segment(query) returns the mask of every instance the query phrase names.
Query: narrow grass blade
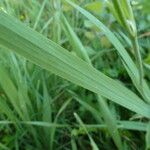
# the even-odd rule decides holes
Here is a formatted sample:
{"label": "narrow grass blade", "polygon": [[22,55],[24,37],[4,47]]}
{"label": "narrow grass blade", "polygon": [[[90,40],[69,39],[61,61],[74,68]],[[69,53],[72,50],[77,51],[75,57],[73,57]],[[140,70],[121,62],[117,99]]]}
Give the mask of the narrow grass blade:
{"label": "narrow grass blade", "polygon": [[77,145],[74,138],[75,137],[71,137],[71,142],[72,150],[78,150]]}
{"label": "narrow grass blade", "polygon": [[[146,123],[139,122],[135,121],[117,121],[117,128],[121,130],[126,130],[141,131],[139,132],[144,131],[144,133],[147,129],[148,124]],[[89,128],[93,129],[91,128],[98,129],[106,129],[107,127],[107,125],[105,124],[85,124],[85,125],[88,131]]]}
{"label": "narrow grass blade", "polygon": [[53,19],[53,17],[51,17],[45,24],[41,30],[40,33],[42,33],[47,27],[48,29],[48,26],[52,23]]}
{"label": "narrow grass blade", "polygon": [[37,26],[43,11],[47,1],[49,0],[44,0],[42,4],[41,8],[36,19],[33,29],[35,30]]}
{"label": "narrow grass blade", "polygon": [[[70,99],[65,102],[64,103],[60,109],[59,110],[55,118],[53,123],[56,124],[58,120],[58,118],[60,115],[66,108],[70,103],[71,101],[71,99]],[[50,144],[52,146],[50,146],[52,150],[53,148],[53,143],[56,129],[55,125],[51,130],[51,140]]]}
{"label": "narrow grass blade", "polygon": [[80,118],[75,112],[74,115],[76,119],[83,128],[88,136],[90,140],[91,144],[93,150],[99,150],[99,149],[96,144],[95,142],[88,132],[85,126],[84,125],[84,124]]}
{"label": "narrow grass blade", "polygon": [[99,94],[98,96],[98,101],[100,108],[100,110],[105,121],[107,126],[108,126],[108,130],[113,139],[115,143],[118,148],[118,149],[122,149],[122,143],[120,135],[117,128],[117,124],[116,120],[112,114],[111,113],[108,107],[106,101],[105,103],[105,99],[103,99]]}
{"label": "narrow grass blade", "polygon": [[147,127],[146,138],[146,150],[149,150],[150,148],[150,122]]}
{"label": "narrow grass blade", "polygon": [[91,62],[87,53],[86,50],[77,36],[71,27],[69,23],[65,17],[66,16],[62,16],[62,19],[63,27],[67,37],[68,37],[68,39],[70,42],[74,50],[78,56],[90,64],[91,64]]}
{"label": "narrow grass blade", "polygon": [[6,70],[4,66],[0,65],[0,84],[3,89],[5,92],[5,93],[9,99],[12,105],[15,109],[21,119],[24,119],[24,116],[20,108],[18,97],[18,92],[15,86],[11,80],[9,76],[7,71]]}
{"label": "narrow grass blade", "polygon": [[82,100],[81,101],[78,97],[74,97],[77,102],[78,102],[86,109],[90,112],[91,112],[91,113],[95,119],[98,123],[102,123],[102,117],[100,113],[98,112],[100,111],[98,111],[91,106],[90,104],[86,103],[86,101]]}
{"label": "narrow grass blade", "polygon": [[134,121],[118,121],[118,128],[121,129],[126,130],[124,129],[130,130],[145,131],[146,131],[147,127],[148,124],[146,123]]}
{"label": "narrow grass blade", "polygon": [[122,149],[121,143],[121,139],[119,134],[117,126],[117,122],[115,118],[112,115],[107,105],[106,104],[104,99],[100,96],[98,96],[98,100],[100,108],[100,112],[98,111],[94,108],[84,101],[79,99],[80,98],[75,97],[75,101],[76,100],[84,107],[93,114],[93,116],[98,122],[99,123],[101,124],[103,122],[101,118],[102,117],[104,118],[107,128],[115,143],[118,148],[118,149]]}
{"label": "narrow grass blade", "polygon": [[42,119],[43,117],[43,121],[48,122],[50,122],[51,124],[52,120],[52,111],[51,102],[52,100],[48,92],[48,90],[46,86],[45,80],[43,78],[43,109],[42,107],[43,111],[42,109],[43,114]]}

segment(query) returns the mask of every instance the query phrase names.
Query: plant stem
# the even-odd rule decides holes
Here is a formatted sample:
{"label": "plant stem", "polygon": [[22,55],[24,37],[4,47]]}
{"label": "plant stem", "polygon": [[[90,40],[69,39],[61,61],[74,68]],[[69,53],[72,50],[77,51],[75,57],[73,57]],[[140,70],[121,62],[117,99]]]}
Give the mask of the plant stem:
{"label": "plant stem", "polygon": [[[139,82],[140,88],[143,94],[143,87],[142,89],[143,84],[142,81],[143,83],[144,70],[143,72],[142,58],[140,53],[138,41],[137,36],[137,32],[135,23],[133,26],[131,26],[127,23],[127,19],[128,19],[124,14],[123,9],[122,11],[121,5],[119,1],[120,0],[113,0],[113,4],[115,9],[116,9],[116,13],[117,12],[122,23],[124,27],[128,32],[130,36],[130,38],[132,42],[133,47],[135,55],[135,57],[137,65],[139,72],[139,77],[140,75],[139,79],[140,77]],[[126,0],[125,3],[126,1],[126,6],[128,6],[128,9],[130,13],[129,15],[132,21],[133,19],[134,21],[133,14],[131,8],[129,4],[128,5]]]}
{"label": "plant stem", "polygon": [[121,22],[124,27],[128,32],[129,34],[133,36],[134,34],[131,29],[127,22],[127,19],[124,13],[120,3],[118,0],[112,0],[113,2],[114,7],[118,15]]}
{"label": "plant stem", "polygon": [[143,82],[144,73],[143,69],[142,58],[140,52],[138,41],[137,36],[134,37],[131,37],[132,42],[133,46],[133,51],[134,49],[135,56],[139,71],[140,79],[139,78],[140,82],[139,81],[140,85],[140,86],[142,90]]}

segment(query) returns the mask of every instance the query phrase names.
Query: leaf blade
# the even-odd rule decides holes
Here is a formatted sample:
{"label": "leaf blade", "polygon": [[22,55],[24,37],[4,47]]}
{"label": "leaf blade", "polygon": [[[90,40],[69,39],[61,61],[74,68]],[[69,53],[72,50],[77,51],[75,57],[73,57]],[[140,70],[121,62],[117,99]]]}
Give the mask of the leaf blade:
{"label": "leaf blade", "polygon": [[25,26],[21,23],[9,16],[4,13],[0,13],[0,45],[7,48],[24,57],[34,63],[45,69],[50,71],[57,75],[70,81],[89,90],[93,92],[101,95],[124,107],[142,115],[146,117],[150,118],[150,106],[142,101],[139,97],[119,83],[113,80],[97,70],[90,65],[86,63],[82,60],[72,55],[64,49],[55,43],[49,40],[43,36],[29,28]]}

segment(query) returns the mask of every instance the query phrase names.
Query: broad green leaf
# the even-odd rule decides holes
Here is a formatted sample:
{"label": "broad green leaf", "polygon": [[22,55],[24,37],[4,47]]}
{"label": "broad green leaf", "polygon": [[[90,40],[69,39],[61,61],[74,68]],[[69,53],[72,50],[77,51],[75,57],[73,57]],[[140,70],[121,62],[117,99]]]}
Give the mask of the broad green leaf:
{"label": "broad green leaf", "polygon": [[58,45],[44,37],[40,34],[27,27],[26,27],[15,19],[0,11],[0,45],[9,49],[22,56],[41,67],[46,69],[61,77],[66,79],[93,92],[101,95],[124,107],[144,116],[150,119],[150,106],[142,101],[138,96],[118,82],[108,77],[91,66],[82,60],[74,56]]}

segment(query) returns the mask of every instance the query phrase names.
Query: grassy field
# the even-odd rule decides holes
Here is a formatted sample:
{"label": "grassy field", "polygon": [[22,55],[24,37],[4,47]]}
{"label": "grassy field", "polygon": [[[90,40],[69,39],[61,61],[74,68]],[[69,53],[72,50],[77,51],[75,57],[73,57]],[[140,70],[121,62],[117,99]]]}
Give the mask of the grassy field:
{"label": "grassy field", "polygon": [[150,56],[150,4],[149,0],[0,0],[0,150],[118,150],[150,150]]}

